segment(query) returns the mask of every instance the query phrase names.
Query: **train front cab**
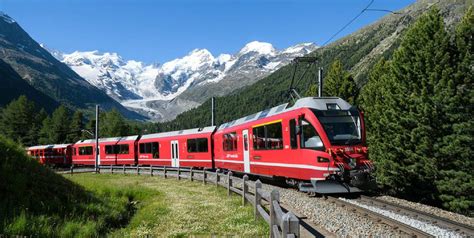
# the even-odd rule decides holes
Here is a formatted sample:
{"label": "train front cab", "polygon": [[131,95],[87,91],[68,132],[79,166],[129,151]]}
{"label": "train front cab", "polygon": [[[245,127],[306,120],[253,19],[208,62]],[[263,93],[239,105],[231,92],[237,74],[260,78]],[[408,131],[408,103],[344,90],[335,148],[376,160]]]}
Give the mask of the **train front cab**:
{"label": "train front cab", "polygon": [[352,106],[343,100],[336,98],[324,98],[318,102],[318,107],[314,106],[303,109],[302,113],[298,115],[295,128],[298,145],[301,150],[301,156],[313,158],[318,162],[318,166],[326,167],[329,169],[320,176],[311,177],[310,183],[299,183],[299,190],[326,194],[335,193],[344,193],[361,192],[374,186],[375,182],[371,175],[373,168],[372,163],[368,161],[367,148],[365,144],[365,132],[363,116],[355,106]]}
{"label": "train front cab", "polygon": [[[370,172],[367,159],[367,150],[364,145],[365,139],[362,117],[357,110],[341,99],[337,98],[305,98],[299,100],[293,107],[289,107],[285,104],[225,124],[220,127],[214,136],[216,151],[215,162],[217,168],[226,168],[247,173],[280,177],[286,178],[288,182],[299,185],[300,190],[325,194],[336,193],[359,192],[359,188],[355,187],[354,181],[362,178]],[[323,114],[334,118],[319,116],[318,111],[338,110],[339,115]],[[227,138],[236,138],[235,149],[233,139],[226,142]],[[340,110],[331,107],[338,103]],[[328,131],[332,127],[334,131]]]}

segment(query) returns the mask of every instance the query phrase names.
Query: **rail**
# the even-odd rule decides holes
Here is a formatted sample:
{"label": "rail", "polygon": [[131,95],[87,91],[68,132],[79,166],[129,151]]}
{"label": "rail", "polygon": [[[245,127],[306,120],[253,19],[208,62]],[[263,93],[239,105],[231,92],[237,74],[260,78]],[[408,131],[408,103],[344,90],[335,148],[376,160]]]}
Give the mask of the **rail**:
{"label": "rail", "polygon": [[411,208],[375,198],[369,197],[362,195],[360,200],[374,205],[375,205],[409,216],[417,217],[436,225],[453,231],[461,233],[462,236],[470,237],[474,237],[474,228],[468,225],[460,223],[422,211]]}
{"label": "rail", "polygon": [[403,223],[370,210],[334,197],[328,197],[328,200],[341,206],[346,207],[365,216],[370,217],[380,222],[402,231],[412,237],[433,237],[433,236],[425,232]]}
{"label": "rail", "polygon": [[[261,181],[257,180],[254,185],[250,184],[248,175],[244,175],[243,178],[235,177],[231,171],[225,173],[218,170],[214,171],[204,169],[198,170],[191,168],[158,166],[121,166],[111,165],[107,166],[101,165],[98,172],[112,173],[135,174],[139,175],[144,174],[163,176],[164,178],[173,177],[179,180],[184,179],[188,179],[201,182],[205,184],[209,183],[226,188],[230,197],[234,193],[242,197],[242,205],[249,203],[253,206],[255,219],[262,218],[266,221],[269,226],[270,233],[270,237],[274,238],[289,237],[300,237],[300,219],[294,215],[294,213],[285,209],[280,205],[280,198],[279,191],[275,189],[269,192],[263,190]],[[82,168],[75,168],[72,165],[68,172],[71,174],[93,172],[95,171]],[[65,170],[60,173],[66,173]],[[239,182],[240,186],[236,186]],[[227,180],[224,183],[223,179]],[[208,176],[214,176],[213,178]]]}

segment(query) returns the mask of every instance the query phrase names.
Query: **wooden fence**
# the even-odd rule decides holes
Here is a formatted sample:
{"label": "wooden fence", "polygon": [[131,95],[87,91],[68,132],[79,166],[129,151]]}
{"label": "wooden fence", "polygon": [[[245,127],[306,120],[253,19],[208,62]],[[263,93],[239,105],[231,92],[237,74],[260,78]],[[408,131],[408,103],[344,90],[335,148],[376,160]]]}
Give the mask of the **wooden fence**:
{"label": "wooden fence", "polygon": [[[148,174],[151,176],[159,175],[165,178],[172,177],[179,179],[189,179],[192,181],[199,181],[205,184],[209,183],[225,187],[228,191],[229,196],[233,193],[240,195],[242,198],[242,205],[249,203],[253,205],[255,219],[262,217],[269,225],[270,233],[270,237],[300,237],[300,220],[291,212],[284,212],[280,204],[280,196],[278,190],[273,190],[270,193],[262,189],[262,183],[258,180],[252,185],[249,181],[248,175],[244,175],[242,178],[233,176],[232,172],[225,173],[218,170],[214,171],[204,169],[198,170],[191,168],[169,167],[161,167],[151,166],[147,167],[141,166],[99,166],[99,172],[111,173],[134,174]],[[90,170],[83,170],[72,167],[68,173],[94,172]],[[214,176],[213,178],[208,176]]]}

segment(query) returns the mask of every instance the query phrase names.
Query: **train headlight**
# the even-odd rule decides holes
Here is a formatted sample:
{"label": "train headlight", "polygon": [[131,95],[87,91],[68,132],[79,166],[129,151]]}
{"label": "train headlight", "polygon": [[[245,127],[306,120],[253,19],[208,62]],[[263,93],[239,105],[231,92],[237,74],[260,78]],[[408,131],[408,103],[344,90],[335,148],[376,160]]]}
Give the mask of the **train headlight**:
{"label": "train headlight", "polygon": [[318,157],[317,160],[319,163],[326,163],[330,162],[330,159],[322,157]]}

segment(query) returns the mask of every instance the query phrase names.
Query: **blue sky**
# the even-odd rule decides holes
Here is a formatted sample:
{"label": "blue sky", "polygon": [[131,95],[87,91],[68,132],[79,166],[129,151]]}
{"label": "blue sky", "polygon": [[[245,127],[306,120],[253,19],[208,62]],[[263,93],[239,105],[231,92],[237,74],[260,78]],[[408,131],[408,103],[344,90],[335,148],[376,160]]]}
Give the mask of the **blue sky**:
{"label": "blue sky", "polygon": [[[0,10],[11,16],[37,41],[55,49],[65,52],[93,50],[117,52],[124,58],[144,61],[148,63],[163,62],[186,55],[190,51],[196,48],[205,48],[215,55],[222,53],[235,53],[247,43],[254,40],[269,42],[279,49],[303,42],[313,42],[320,45],[363,9],[370,0],[200,0],[168,0],[164,1],[140,0],[0,0]],[[387,14],[382,12],[367,12],[334,39],[339,38],[377,20]],[[393,10],[398,10],[414,2],[414,0],[375,0],[371,7]]]}

